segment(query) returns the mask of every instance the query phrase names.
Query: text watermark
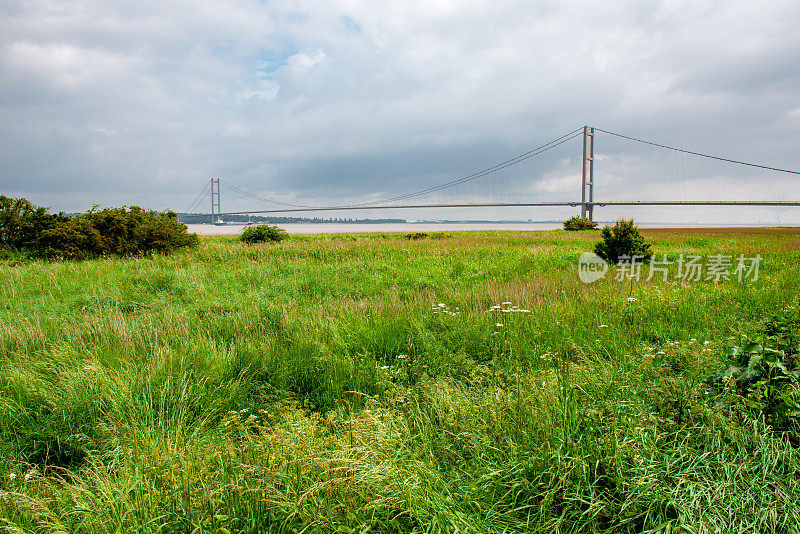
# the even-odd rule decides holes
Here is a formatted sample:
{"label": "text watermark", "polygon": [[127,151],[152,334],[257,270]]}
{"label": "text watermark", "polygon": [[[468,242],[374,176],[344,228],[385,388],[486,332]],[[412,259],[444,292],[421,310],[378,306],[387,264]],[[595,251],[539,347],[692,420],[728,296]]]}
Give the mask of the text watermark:
{"label": "text watermark", "polygon": [[[764,259],[758,254],[751,257],[741,254],[737,256],[721,254],[706,256],[681,254],[674,260],[670,260],[666,253],[660,257],[653,255],[648,263],[643,256],[621,256],[617,263],[613,265],[613,278],[619,281],[649,281],[656,279],[666,282],[670,280],[687,282],[708,281],[716,283],[723,281],[754,282],[758,280],[760,267]],[[593,252],[585,252],[580,255],[578,266],[579,277],[582,282],[590,284],[605,277],[612,267],[605,260]],[[669,270],[674,266],[672,274]]]}

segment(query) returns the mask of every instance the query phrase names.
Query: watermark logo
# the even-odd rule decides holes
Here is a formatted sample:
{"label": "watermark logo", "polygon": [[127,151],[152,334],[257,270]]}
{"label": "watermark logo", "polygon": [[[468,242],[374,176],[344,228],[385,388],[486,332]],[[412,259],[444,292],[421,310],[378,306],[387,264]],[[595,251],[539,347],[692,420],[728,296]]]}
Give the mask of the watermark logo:
{"label": "watermark logo", "polygon": [[598,255],[592,252],[585,252],[580,255],[578,266],[580,280],[584,283],[590,284],[604,277],[609,269],[608,263]]}
{"label": "watermark logo", "polygon": [[[710,281],[716,283],[723,281],[754,282],[758,280],[763,258],[758,254],[752,257],[717,254],[704,258],[698,255],[687,255],[681,254],[674,259],[670,259],[666,253],[660,257],[654,256],[646,264],[644,256],[621,256],[614,266],[614,281],[639,281],[643,279],[649,281],[655,278],[665,282],[672,280],[684,282]],[[609,269],[609,264],[593,252],[585,252],[580,255],[578,266],[580,281],[590,284],[604,277]]]}

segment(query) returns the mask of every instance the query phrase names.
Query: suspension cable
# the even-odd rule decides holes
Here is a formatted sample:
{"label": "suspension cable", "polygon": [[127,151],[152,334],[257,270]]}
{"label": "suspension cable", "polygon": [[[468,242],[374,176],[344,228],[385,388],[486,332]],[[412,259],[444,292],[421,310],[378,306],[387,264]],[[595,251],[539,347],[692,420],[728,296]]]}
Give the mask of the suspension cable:
{"label": "suspension cable", "polygon": [[511,166],[538,155],[573,139],[581,134],[582,128],[572,131],[541,146],[535,148],[525,153],[500,163],[488,168],[452,181],[415,192],[381,200],[358,204],[355,206],[367,206],[386,203],[399,200],[403,200],[447,188],[456,185],[468,182],[487,175],[498,170]]}
{"label": "suspension cable", "polygon": [[731,159],[702,153],[674,147],[640,139],[595,127],[594,130],[622,138],[649,145],[707,158],[710,159],[748,166],[758,168],[791,174],[800,175],[800,171],[789,170],[775,167],[746,162]]}
{"label": "suspension cable", "polygon": [[190,213],[193,208],[200,202],[207,196],[208,192],[205,190],[210,186],[210,182],[209,182],[198,195],[195,199],[189,206],[186,211],[186,213]]}
{"label": "suspension cable", "polygon": [[[485,169],[446,183],[430,187],[422,190],[385,199],[353,204],[346,204],[329,207],[345,209],[351,208],[374,206],[416,197],[464,183],[470,182],[494,172],[511,166],[536,156],[571,140],[581,134],[583,128],[579,128],[541,145],[515,157],[499,163]],[[250,193],[225,181],[226,186],[241,194],[256,200],[279,206],[288,206],[298,208],[318,208],[319,206],[296,204],[274,200]]]}
{"label": "suspension cable", "polygon": [[222,180],[224,184],[231,189],[243,195],[251,198],[257,200],[265,202],[271,204],[279,206],[286,206],[300,208],[312,208],[316,206],[294,204],[270,199],[253,194],[246,191],[231,184],[225,180]]}

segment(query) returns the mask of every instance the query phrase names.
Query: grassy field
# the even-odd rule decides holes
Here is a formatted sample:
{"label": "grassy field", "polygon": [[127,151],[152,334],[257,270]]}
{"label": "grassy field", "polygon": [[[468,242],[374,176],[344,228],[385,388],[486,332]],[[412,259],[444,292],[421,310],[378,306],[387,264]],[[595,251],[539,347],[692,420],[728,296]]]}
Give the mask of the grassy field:
{"label": "grassy field", "polygon": [[0,265],[0,528],[12,532],[645,532],[800,532],[800,468],[796,421],[788,409],[781,427],[750,396],[737,394],[718,377],[732,362],[734,348],[763,335],[775,317],[795,317],[800,293],[800,229],[684,230],[644,230],[656,254],[762,255],[758,281],[614,280],[611,275],[589,286],[578,281],[577,258],[599,238],[598,233],[528,232],[434,234],[415,241],[396,235],[296,236],[282,244],[247,246],[230,237],[203,238],[198,249],[148,258]]}

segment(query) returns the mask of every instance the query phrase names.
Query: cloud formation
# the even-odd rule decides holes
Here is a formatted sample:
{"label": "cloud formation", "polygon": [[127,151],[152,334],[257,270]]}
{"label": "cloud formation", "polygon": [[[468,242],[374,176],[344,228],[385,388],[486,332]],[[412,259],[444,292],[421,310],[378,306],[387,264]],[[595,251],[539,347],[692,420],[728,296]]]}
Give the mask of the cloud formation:
{"label": "cloud formation", "polygon": [[[222,177],[251,192],[307,203],[379,198],[444,182],[503,160],[588,123],[669,144],[789,168],[799,167],[796,148],[800,139],[800,33],[796,32],[800,4],[791,0],[763,3],[712,1],[699,3],[674,0],[636,2],[557,1],[517,2],[435,0],[377,3],[364,0],[261,2],[241,0],[198,2],[0,0],[0,178],[3,190],[63,210],[82,210],[98,202],[108,205],[134,204],[184,210],[211,176]],[[561,194],[577,176],[577,143],[534,168],[525,194]],[[609,142],[597,150],[619,164],[603,169],[598,160],[598,181],[622,184],[647,166],[623,166],[612,156],[644,157],[632,148]],[[714,177],[697,172],[682,179],[706,194],[713,190]],[[741,193],[757,178],[780,190],[775,178],[733,173]],[[666,181],[681,179],[673,168]]]}

